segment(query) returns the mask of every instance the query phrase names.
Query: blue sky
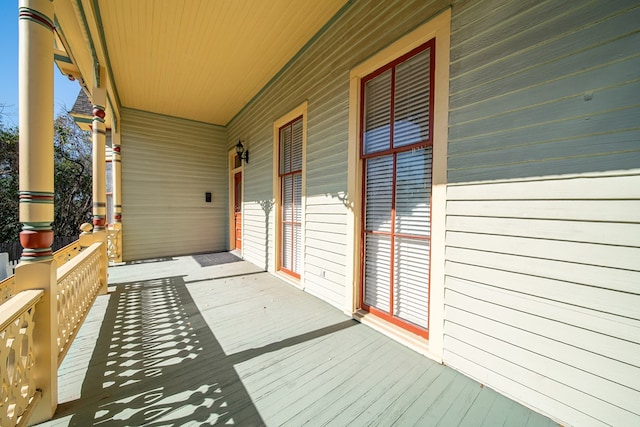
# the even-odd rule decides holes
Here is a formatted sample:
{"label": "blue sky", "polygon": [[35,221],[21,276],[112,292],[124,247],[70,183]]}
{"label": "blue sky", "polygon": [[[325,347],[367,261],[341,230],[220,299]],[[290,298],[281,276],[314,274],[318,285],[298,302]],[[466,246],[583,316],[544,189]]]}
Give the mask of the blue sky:
{"label": "blue sky", "polygon": [[[18,126],[18,0],[0,0],[0,39],[2,43],[0,53],[3,57],[0,61],[0,105],[4,103],[1,120],[6,126]],[[67,77],[61,74],[52,61],[52,71],[54,75],[54,115],[59,115],[63,110],[72,108],[80,89],[79,83],[75,81],[69,81]]]}

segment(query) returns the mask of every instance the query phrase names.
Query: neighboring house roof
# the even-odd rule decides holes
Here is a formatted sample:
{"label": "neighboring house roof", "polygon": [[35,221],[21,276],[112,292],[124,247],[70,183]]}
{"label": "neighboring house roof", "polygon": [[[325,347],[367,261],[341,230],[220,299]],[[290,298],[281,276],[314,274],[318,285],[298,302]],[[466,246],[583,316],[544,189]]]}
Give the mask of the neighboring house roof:
{"label": "neighboring house roof", "polygon": [[92,119],[92,104],[84,90],[80,90],[77,98],[70,112],[70,114],[74,119],[76,123],[81,129],[86,130],[90,130],[90,127]]}

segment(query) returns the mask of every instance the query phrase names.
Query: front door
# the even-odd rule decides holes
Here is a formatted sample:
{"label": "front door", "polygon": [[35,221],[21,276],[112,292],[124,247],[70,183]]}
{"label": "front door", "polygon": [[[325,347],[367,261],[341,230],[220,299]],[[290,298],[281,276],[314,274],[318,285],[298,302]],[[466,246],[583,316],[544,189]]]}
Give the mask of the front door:
{"label": "front door", "polygon": [[235,239],[235,249],[241,249],[242,245],[242,172],[237,172],[234,176],[234,197]]}

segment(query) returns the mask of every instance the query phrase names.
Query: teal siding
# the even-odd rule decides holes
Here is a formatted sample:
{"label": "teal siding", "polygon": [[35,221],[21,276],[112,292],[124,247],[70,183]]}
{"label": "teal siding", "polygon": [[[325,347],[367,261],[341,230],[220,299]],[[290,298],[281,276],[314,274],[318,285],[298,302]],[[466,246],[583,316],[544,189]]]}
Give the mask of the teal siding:
{"label": "teal siding", "polygon": [[640,11],[637,2],[626,1],[569,2],[547,1],[525,9],[520,2],[502,2],[498,9],[499,25],[493,18],[493,9],[482,2],[471,4],[454,15],[452,42],[449,154],[449,182],[457,182],[629,169],[636,168],[640,163],[640,59],[638,55]]}
{"label": "teal siding", "polygon": [[[640,268],[635,260],[640,259],[640,104],[639,5],[633,1],[595,1],[587,2],[488,0],[456,2],[453,6],[451,42],[446,251],[444,363],[567,425],[635,424],[640,420],[640,310]],[[251,162],[245,169],[244,258],[273,271],[274,267],[273,122],[302,103],[308,101],[306,160],[304,267],[302,287],[336,306],[344,306],[348,248],[347,235],[347,166],[349,70],[449,6],[449,1],[354,1],[228,125],[228,149],[241,137],[251,152]]]}
{"label": "teal siding", "polygon": [[455,3],[452,18],[446,250],[444,362],[567,425],[640,425],[640,196],[640,4],[635,1],[564,2],[560,1],[486,1]]}
{"label": "teal siding", "polygon": [[228,149],[241,137],[247,141],[251,151],[251,162],[245,169],[244,241],[243,246],[245,259],[273,270],[274,212],[265,213],[263,206],[268,205],[275,199],[272,190],[273,122],[302,103],[308,100],[308,127],[306,153],[306,188],[304,262],[304,286],[306,290],[337,306],[344,307],[346,258],[347,247],[346,236],[347,206],[350,202],[347,193],[347,166],[349,70],[435,15],[451,1],[414,1],[399,2],[353,1],[307,49],[295,58],[281,74],[228,125]]}

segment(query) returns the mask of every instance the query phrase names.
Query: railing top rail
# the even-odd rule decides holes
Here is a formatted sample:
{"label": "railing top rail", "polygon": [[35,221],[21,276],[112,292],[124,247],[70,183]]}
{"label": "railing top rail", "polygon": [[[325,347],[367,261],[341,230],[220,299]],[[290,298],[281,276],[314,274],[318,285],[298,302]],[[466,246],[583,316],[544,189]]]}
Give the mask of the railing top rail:
{"label": "railing top rail", "polygon": [[65,246],[54,252],[53,256],[56,261],[60,264],[64,262],[68,262],[69,260],[74,258],[77,254],[81,252],[81,248],[80,243],[78,239]]}
{"label": "railing top rail", "polygon": [[37,302],[43,296],[44,292],[43,290],[35,289],[33,290],[27,290],[20,292],[2,304],[2,310],[0,310],[0,330],[4,330],[16,319]]}
{"label": "railing top rail", "polygon": [[2,280],[0,280],[0,287],[4,286],[10,283],[14,280],[14,275],[12,275]]}
{"label": "railing top rail", "polygon": [[85,260],[91,256],[94,252],[98,250],[103,243],[101,242],[96,242],[91,245],[81,252],[75,257],[70,260],[66,263],[58,267],[57,272],[57,278],[58,282],[69,274],[80,264]]}
{"label": "railing top rail", "polygon": [[69,249],[73,249],[74,247],[79,245],[79,239],[77,239],[72,242],[54,252],[61,252]]}
{"label": "railing top rail", "polygon": [[5,301],[9,299],[13,294],[15,290],[15,275],[11,275],[5,279],[0,282],[0,305]]}

